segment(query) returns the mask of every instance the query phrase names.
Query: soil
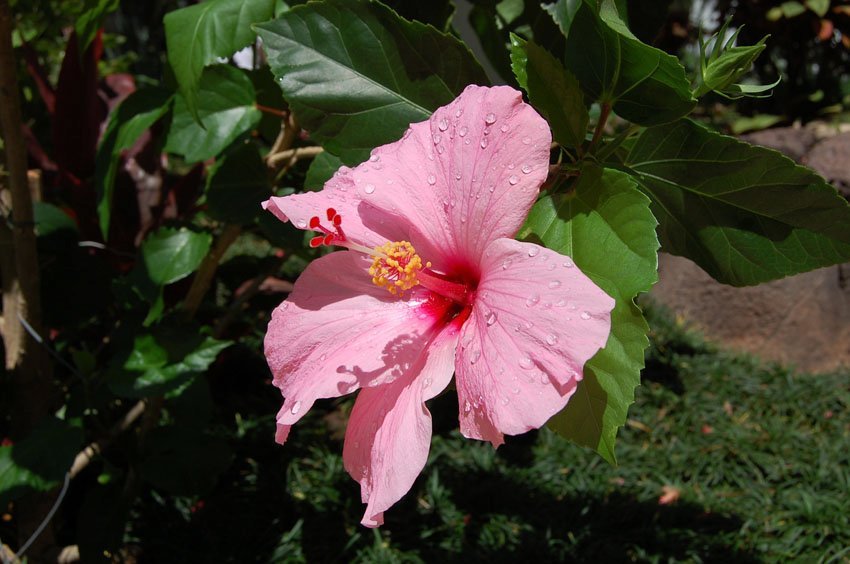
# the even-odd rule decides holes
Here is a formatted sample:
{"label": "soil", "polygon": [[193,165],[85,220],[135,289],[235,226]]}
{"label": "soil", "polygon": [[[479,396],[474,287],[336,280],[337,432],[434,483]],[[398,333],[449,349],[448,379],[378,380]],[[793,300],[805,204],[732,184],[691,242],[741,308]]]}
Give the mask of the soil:
{"label": "soil", "polygon": [[[850,367],[850,264],[838,265],[748,288],[735,288],[717,283],[691,261],[662,253],[660,257],[660,281],[650,293],[651,298],[667,307],[687,324],[702,332],[706,338],[724,347],[753,354],[763,360],[781,362],[807,372],[826,372]],[[766,130],[744,137],[748,141],[780,150],[797,161],[807,164],[833,183],[846,197],[850,196],[850,132],[824,137],[823,129],[793,127]]]}

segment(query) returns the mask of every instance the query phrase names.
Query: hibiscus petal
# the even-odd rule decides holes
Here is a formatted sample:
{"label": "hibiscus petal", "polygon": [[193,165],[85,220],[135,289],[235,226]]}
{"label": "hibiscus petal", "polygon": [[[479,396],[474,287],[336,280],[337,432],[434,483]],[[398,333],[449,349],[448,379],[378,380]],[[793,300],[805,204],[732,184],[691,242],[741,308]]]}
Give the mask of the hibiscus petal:
{"label": "hibiscus petal", "polygon": [[415,289],[403,300],[372,284],[367,270],[371,260],[356,252],[342,251],[324,256],[312,262],[298,279],[290,296],[273,313],[265,339],[265,354],[275,382],[286,399],[278,415],[276,440],[281,443],[286,440],[290,427],[308,411],[316,399],[341,396],[364,386],[375,386],[403,376],[414,365],[432,337],[433,327],[442,326],[439,319],[420,306],[427,301],[427,290]]}
{"label": "hibiscus petal", "polygon": [[[406,224],[399,221],[397,217],[373,207],[362,201],[356,192],[351,176],[351,169],[342,166],[320,192],[301,193],[283,197],[272,197],[263,203],[263,208],[269,211],[282,221],[291,223],[299,229],[310,230],[310,219],[317,216],[325,227],[334,230],[325,212],[330,208],[335,210],[342,219],[341,226],[347,239],[361,245],[372,248],[382,244],[388,240],[395,241],[408,237],[408,229]],[[317,235],[323,234],[315,229]]]}
{"label": "hibiscus petal", "polygon": [[410,227],[409,238],[422,256],[440,270],[469,256],[479,256],[490,242],[500,237],[512,237],[520,228],[548,173],[551,134],[546,123],[531,106],[523,103],[519,92],[509,87],[492,87],[469,86],[455,101],[436,110],[429,121],[413,124],[401,140],[375,149],[370,159],[350,171],[357,194],[364,202],[404,219]]}
{"label": "hibiscus petal", "polygon": [[454,368],[454,354],[458,338],[458,333],[449,327],[437,333],[417,361],[405,375],[386,385],[363,389],[358,396],[347,426],[343,456],[345,467],[351,476],[360,483],[362,500],[367,506],[362,522],[364,526],[374,527],[383,524],[383,513],[408,492],[427,461],[432,432],[431,417],[424,401],[443,390],[449,384]]}
{"label": "hibiscus petal", "polygon": [[462,329],[461,346],[458,350],[456,379],[460,412],[460,430],[467,437],[488,440],[497,446],[503,442],[503,434],[519,434],[541,426],[564,407],[581,379],[584,365],[606,342],[610,331],[610,314],[615,302],[575,266],[569,257],[531,243],[502,239],[492,243],[485,252],[481,264],[482,274],[471,316]]}

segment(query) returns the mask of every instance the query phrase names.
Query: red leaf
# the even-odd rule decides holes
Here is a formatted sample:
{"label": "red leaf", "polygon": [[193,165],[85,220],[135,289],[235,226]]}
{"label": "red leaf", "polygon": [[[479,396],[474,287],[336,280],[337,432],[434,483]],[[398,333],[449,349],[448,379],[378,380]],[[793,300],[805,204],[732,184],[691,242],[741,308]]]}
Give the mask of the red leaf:
{"label": "red leaf", "polygon": [[49,114],[53,116],[55,109],[56,94],[53,87],[49,82],[46,71],[39,61],[37,52],[25,41],[20,48],[25,60],[27,71],[33,79]]}

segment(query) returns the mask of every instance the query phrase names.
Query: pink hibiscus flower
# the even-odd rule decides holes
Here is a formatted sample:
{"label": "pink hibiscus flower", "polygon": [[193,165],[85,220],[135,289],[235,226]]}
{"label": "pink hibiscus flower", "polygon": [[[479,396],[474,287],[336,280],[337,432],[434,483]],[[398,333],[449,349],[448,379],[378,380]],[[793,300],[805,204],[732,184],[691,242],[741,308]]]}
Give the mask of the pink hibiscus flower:
{"label": "pink hibiscus flower", "polygon": [[461,434],[501,445],[505,434],[515,435],[539,427],[566,405],[582,376],[583,365],[607,342],[613,301],[563,255],[540,246],[512,239],[523,223],[548,173],[551,136],[547,123],[511,87],[468,87],[455,101],[437,110],[428,121],[412,124],[399,141],[374,149],[369,160],[354,168],[342,167],[321,191],[272,198],[263,204],[280,219],[317,232],[311,244],[346,248],[314,260],[298,279],[290,296],[274,311],[265,340],[265,354],[285,401],[277,417],[276,441],[284,443],[292,426],[318,399],[340,396],[360,389],[347,427],[343,456],[346,470],[360,483],[363,502],[368,504],[362,523],[367,526],[382,525],[384,512],[408,491],[427,460],[431,436],[431,418],[425,402],[443,391],[455,374]]}

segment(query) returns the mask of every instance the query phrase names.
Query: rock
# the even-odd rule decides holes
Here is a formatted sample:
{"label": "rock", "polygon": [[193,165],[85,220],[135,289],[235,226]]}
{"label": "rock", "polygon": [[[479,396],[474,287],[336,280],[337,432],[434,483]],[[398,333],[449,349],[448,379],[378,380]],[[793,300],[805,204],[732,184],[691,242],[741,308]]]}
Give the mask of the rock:
{"label": "rock", "polygon": [[752,354],[764,360],[782,362],[808,372],[824,372],[850,366],[850,283],[850,268],[839,266],[829,267],[752,287],[736,288],[718,283],[689,260],[662,253],[659,261],[660,279],[650,296],[670,309],[710,340],[723,346]]}
{"label": "rock", "polygon": [[796,161],[800,162],[812,146],[817,142],[818,138],[813,130],[797,126],[768,129],[751,133],[741,136],[741,139],[747,142],[777,150]]}
{"label": "rock", "polygon": [[805,157],[803,162],[817,171],[835,186],[846,198],[850,198],[850,133],[843,133],[818,142]]}

